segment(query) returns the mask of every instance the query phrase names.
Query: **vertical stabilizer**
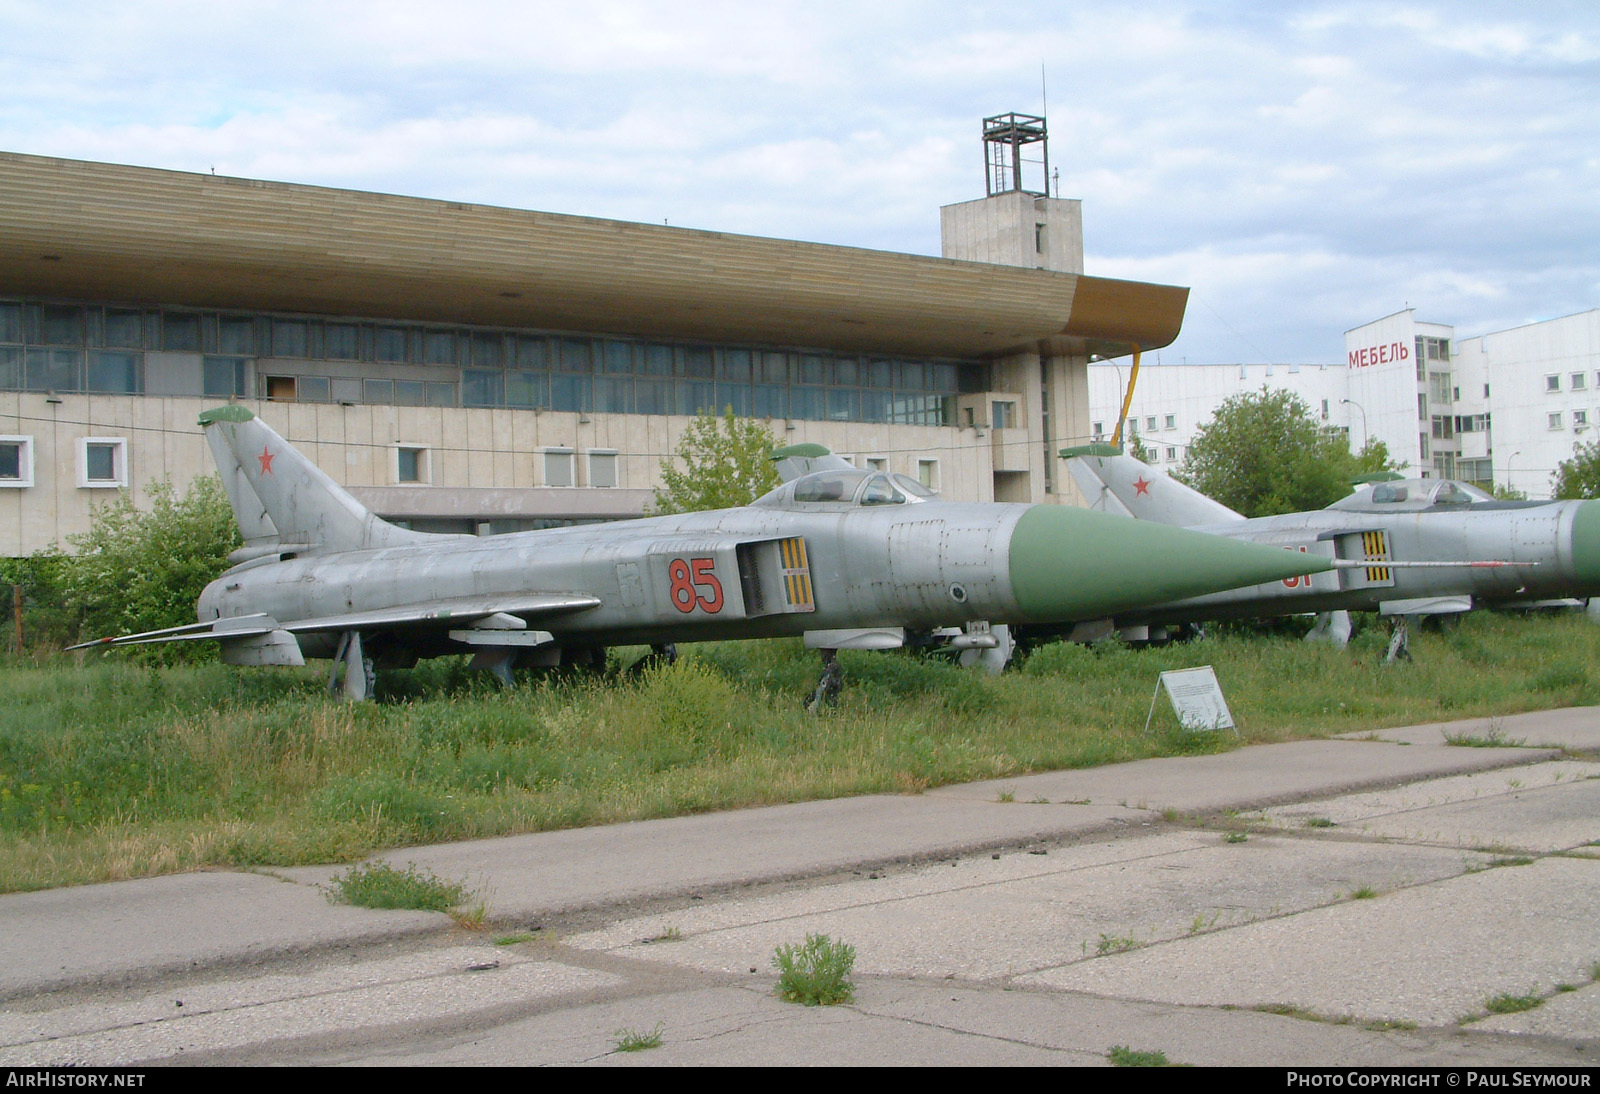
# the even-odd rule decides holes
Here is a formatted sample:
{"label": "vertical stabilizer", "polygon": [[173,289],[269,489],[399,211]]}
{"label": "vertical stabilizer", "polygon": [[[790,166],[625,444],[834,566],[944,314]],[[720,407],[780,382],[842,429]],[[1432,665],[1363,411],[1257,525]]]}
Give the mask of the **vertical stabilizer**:
{"label": "vertical stabilizer", "polygon": [[1188,527],[1225,524],[1245,519],[1242,515],[1179,482],[1163,472],[1109,446],[1094,445],[1061,451],[1070,473],[1092,508],[1173,526]]}
{"label": "vertical stabilizer", "polygon": [[434,537],[392,526],[370,512],[249,410],[236,404],[204,412],[200,418],[245,541],[251,546],[276,545],[305,555],[411,544]]}

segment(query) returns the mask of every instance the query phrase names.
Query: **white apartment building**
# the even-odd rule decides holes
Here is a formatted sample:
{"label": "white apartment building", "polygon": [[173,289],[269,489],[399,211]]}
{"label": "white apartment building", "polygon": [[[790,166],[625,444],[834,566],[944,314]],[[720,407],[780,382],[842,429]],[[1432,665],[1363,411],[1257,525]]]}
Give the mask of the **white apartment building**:
{"label": "white apartment building", "polygon": [[[1136,433],[1157,464],[1169,468],[1182,464],[1190,440],[1226,398],[1265,387],[1294,391],[1329,426],[1347,431],[1354,449],[1376,437],[1415,474],[1512,487],[1534,498],[1549,497],[1557,465],[1571,456],[1575,445],[1596,438],[1588,431],[1600,418],[1600,308],[1459,340],[1452,325],[1422,322],[1408,309],[1345,332],[1345,362],[1314,365],[1141,365],[1126,432]],[[1099,439],[1110,439],[1130,373],[1130,361],[1092,362],[1089,371],[1091,431]]]}

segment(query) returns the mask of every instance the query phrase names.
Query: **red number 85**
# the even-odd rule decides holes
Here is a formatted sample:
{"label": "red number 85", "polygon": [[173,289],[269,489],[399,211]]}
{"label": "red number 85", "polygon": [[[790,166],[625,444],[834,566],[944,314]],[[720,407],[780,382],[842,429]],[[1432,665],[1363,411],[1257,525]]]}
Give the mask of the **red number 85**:
{"label": "red number 85", "polygon": [[714,558],[705,557],[687,560],[680,558],[674,559],[669,563],[670,597],[674,607],[686,615],[698,607],[709,614],[720,613],[724,603],[721,583],[714,573]]}

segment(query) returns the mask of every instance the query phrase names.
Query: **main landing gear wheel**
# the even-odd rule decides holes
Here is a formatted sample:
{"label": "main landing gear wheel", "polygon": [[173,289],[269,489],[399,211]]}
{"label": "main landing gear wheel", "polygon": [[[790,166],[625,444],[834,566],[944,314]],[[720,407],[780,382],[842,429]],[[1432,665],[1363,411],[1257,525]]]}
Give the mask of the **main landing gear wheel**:
{"label": "main landing gear wheel", "polygon": [[834,707],[842,690],[844,681],[842,668],[838,663],[835,649],[822,649],[823,671],[813,692],[806,700],[804,705],[806,710],[815,712],[823,706]]}

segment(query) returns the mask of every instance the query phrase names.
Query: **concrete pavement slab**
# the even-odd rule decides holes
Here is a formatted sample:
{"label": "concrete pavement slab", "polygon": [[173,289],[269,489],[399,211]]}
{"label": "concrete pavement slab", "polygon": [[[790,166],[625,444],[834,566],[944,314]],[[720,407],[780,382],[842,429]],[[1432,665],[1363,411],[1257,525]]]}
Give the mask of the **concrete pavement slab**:
{"label": "concrete pavement slab", "polygon": [[1528,866],[1499,868],[1183,940],[1034,974],[1021,982],[1056,989],[1193,1005],[1292,1005],[1323,1015],[1440,1024],[1483,1013],[1486,999],[1504,992],[1550,991],[1558,983],[1581,983],[1600,956],[1600,907],[1592,898],[1600,879],[1600,862],[1549,857]]}
{"label": "concrete pavement slab", "polygon": [[1379,739],[1416,745],[1437,745],[1456,739],[1503,742],[1537,748],[1556,748],[1584,751],[1600,750],[1600,707],[1575,707],[1483,718],[1464,719],[1427,725],[1374,730],[1367,733],[1343,735],[1343,740],[1369,736]]}
{"label": "concrete pavement slab", "polygon": [[1442,745],[1404,746],[1382,741],[1332,739],[1253,746],[1213,755],[1163,758],[944,787],[927,792],[928,799],[991,800],[1008,788],[1019,803],[1041,797],[1053,802],[1087,801],[1095,805],[1124,805],[1142,809],[1206,812],[1260,807],[1310,797],[1324,797],[1375,787],[1398,785],[1411,780],[1506,767],[1542,758],[1536,750],[1456,748]]}
{"label": "concrete pavement slab", "polygon": [[1127,949],[1326,905],[1364,886],[1385,890],[1452,877],[1481,864],[1485,858],[1437,848],[1260,838],[1232,845],[1213,832],[1178,831],[1106,843],[1055,848],[1046,856],[1016,855],[929,866],[877,879],[862,878],[634,919],[563,940],[572,947],[600,949],[667,964],[727,973],[769,968],[775,947],[818,932],[853,944],[862,974],[994,981]]}
{"label": "concrete pavement slab", "polygon": [[87,981],[105,981],[263,958],[270,955],[391,938],[449,925],[449,917],[430,912],[370,910],[330,904],[321,890],[259,873],[206,872],[0,896],[0,997]]}
{"label": "concrete pavement slab", "polygon": [[[1118,820],[1143,820],[1142,814],[1114,806],[1063,806],[1022,811],[995,801],[955,801],[908,795],[839,799],[408,849],[383,856],[397,863],[411,862],[450,878],[492,879],[491,912],[497,916],[532,917],[593,906],[829,872],[869,862],[889,862],[956,854],[1098,830]],[[309,867],[282,871],[285,876],[308,883],[323,881],[333,868]]]}
{"label": "concrete pavement slab", "polygon": [[1346,832],[1457,847],[1545,853],[1580,848],[1600,843],[1600,765],[1562,762],[1537,764],[1525,768],[1418,783],[1396,790],[1274,808],[1259,814],[1268,822],[1287,829],[1327,823]]}
{"label": "concrete pavement slab", "polygon": [[[1519,1013],[1492,1015],[1473,1024],[1474,1029],[1515,1034],[1570,1038],[1593,1038],[1600,1029],[1600,984],[1591,983],[1580,987],[1576,984],[1565,985],[1578,989],[1547,995],[1539,1006]],[[1591,975],[1600,970],[1591,970]]]}
{"label": "concrete pavement slab", "polygon": [[219,979],[111,1002],[94,1002],[43,1011],[9,1010],[0,1016],[0,1066],[75,1066],[172,1059],[180,1055],[350,1033],[374,1027],[439,1022],[470,1013],[594,990],[620,983],[622,978],[605,972],[526,957],[481,943],[375,960],[362,960],[296,973]]}

